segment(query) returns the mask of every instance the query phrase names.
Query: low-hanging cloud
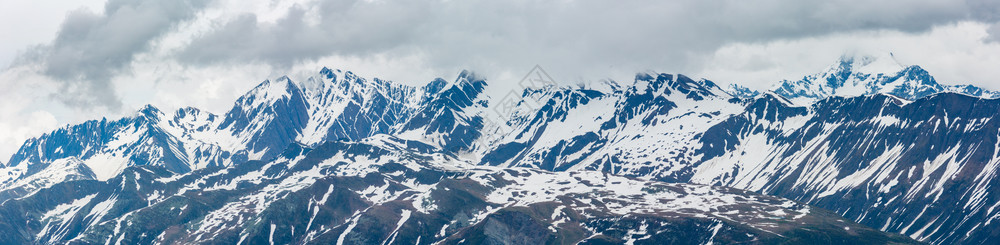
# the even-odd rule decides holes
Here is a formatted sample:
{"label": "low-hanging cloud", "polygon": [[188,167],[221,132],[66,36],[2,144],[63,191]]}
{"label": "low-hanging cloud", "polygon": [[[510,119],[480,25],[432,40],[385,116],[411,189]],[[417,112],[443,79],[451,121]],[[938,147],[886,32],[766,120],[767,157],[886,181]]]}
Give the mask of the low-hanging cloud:
{"label": "low-hanging cloud", "polygon": [[120,101],[110,81],[114,76],[128,69],[128,65],[136,54],[146,51],[153,40],[171,30],[177,23],[194,17],[198,10],[206,6],[205,1],[190,0],[170,1],[144,0],[111,0],[105,4],[104,13],[95,13],[85,10],[77,10],[68,14],[55,39],[51,44],[36,47],[17,61],[23,64],[39,65],[43,74],[50,76],[61,83],[59,94],[55,93],[53,98],[64,101],[67,105],[85,107],[101,106],[111,108],[120,107]]}
{"label": "low-hanging cloud", "polygon": [[[847,0],[813,1],[788,0],[748,1],[724,0],[637,1],[615,2],[586,0],[540,1],[531,0],[499,1],[311,0],[289,5],[269,3],[284,14],[277,18],[263,18],[253,11],[210,20],[213,25],[184,37],[179,46],[156,57],[189,66],[256,64],[267,64],[283,72],[298,64],[328,57],[420,57],[422,68],[440,70],[470,69],[488,73],[521,70],[539,63],[564,76],[596,78],[650,69],[673,69],[666,72],[688,72],[704,70],[708,57],[721,47],[735,43],[760,43],[866,30],[891,30],[912,33],[924,32],[935,26],[969,20],[990,23],[1000,23],[1000,3],[992,0],[953,0],[877,1]],[[188,21],[219,17],[198,14],[209,8],[224,12],[233,5],[243,5],[244,1],[194,0],[165,1],[151,0],[109,0],[100,14],[82,10],[69,13],[52,43],[38,46],[17,59],[17,63],[36,65],[42,73],[61,83],[56,98],[69,106],[118,108],[122,102],[111,79],[129,71],[136,55],[147,53],[160,38],[177,32],[177,26]],[[987,39],[1000,40],[1000,24],[994,24]]]}
{"label": "low-hanging cloud", "polygon": [[409,1],[397,0],[375,1],[340,1],[320,0],[289,8],[286,16],[275,21],[259,21],[252,12],[235,18],[193,39],[177,56],[179,60],[198,65],[253,60],[284,67],[330,55],[349,56],[368,56],[387,52],[401,55],[417,52],[426,54],[431,67],[457,67],[499,69],[522,69],[536,63],[568,70],[606,72],[608,66],[636,70],[660,67],[670,67],[681,70],[697,69],[699,59],[728,43],[792,39],[841,32],[884,29],[908,32],[923,32],[934,26],[965,20],[988,20],[997,17],[988,9],[996,9],[1000,3],[984,0],[953,1],[933,0],[903,1],[869,1],[853,0],[819,1],[782,0],[760,1],[617,1]]}

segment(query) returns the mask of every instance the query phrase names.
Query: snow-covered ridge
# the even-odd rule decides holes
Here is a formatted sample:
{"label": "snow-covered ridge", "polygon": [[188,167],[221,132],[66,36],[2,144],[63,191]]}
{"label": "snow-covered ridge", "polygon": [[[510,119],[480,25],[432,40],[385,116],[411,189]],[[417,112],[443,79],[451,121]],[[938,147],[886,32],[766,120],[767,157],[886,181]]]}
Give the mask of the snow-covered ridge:
{"label": "snow-covered ridge", "polygon": [[[218,115],[188,107],[165,113],[148,104],[132,115],[118,120],[96,120],[66,127],[30,140],[11,158],[7,180],[21,179],[36,172],[16,169],[40,165],[75,156],[96,180],[108,180],[130,165],[158,165],[176,173],[211,167],[227,167],[240,162],[273,158],[290,144],[314,145],[333,140],[355,141],[381,134],[387,134],[424,143],[474,159],[493,153],[497,145],[528,140],[536,146],[522,149],[521,158],[540,159],[538,154],[560,146],[560,139],[567,133],[588,137],[595,133],[612,140],[589,147],[595,149],[610,146],[606,151],[617,151],[635,142],[637,133],[652,129],[647,126],[654,117],[666,117],[675,106],[690,111],[679,116],[697,120],[665,119],[682,124],[658,123],[653,124],[685,129],[681,140],[690,141],[697,129],[712,124],[699,118],[718,120],[739,110],[739,104],[724,103],[727,112],[719,114],[717,106],[698,106],[692,103],[703,100],[726,101],[731,97],[710,81],[690,79],[682,75],[656,74],[639,74],[631,85],[623,86],[609,80],[599,85],[605,92],[573,87],[549,87],[526,95],[534,100],[535,104],[518,103],[513,110],[496,114],[499,98],[491,98],[483,92],[487,84],[483,77],[464,70],[452,83],[437,79],[422,87],[409,86],[379,79],[366,79],[348,71],[324,68],[318,74],[297,82],[285,77],[263,82],[239,98],[227,113]],[[578,115],[598,123],[570,132],[560,132],[564,127],[549,125],[570,123],[564,115]],[[588,168],[610,153],[582,154],[572,161],[587,163],[566,165],[561,168]],[[563,118],[553,118],[538,110],[550,103],[562,104],[558,109]],[[496,141],[481,140],[483,135],[500,136]],[[600,107],[591,109],[588,105],[593,100],[599,101]],[[515,134],[514,130],[534,133],[531,140],[523,133]],[[615,114],[602,117],[597,115],[611,112]],[[648,97],[656,100],[643,102]]]}
{"label": "snow-covered ridge", "polygon": [[[877,55],[855,56],[845,55],[822,72],[812,75],[808,75],[797,81],[784,80],[773,86],[770,90],[795,102],[802,105],[807,105],[824,98],[835,96],[844,97],[852,97],[877,94],[889,94],[909,100],[914,100],[938,93],[947,92],[961,93],[967,95],[985,98],[1000,98],[1000,92],[990,91],[970,85],[942,85],[924,69],[916,65],[901,65],[891,53],[881,53]],[[729,90],[735,94],[746,94],[746,91],[740,91],[738,87]]]}
{"label": "snow-covered ridge", "polygon": [[354,140],[389,131],[420,105],[425,88],[412,87],[378,79],[365,79],[348,72],[324,68],[320,73],[298,84],[285,77],[274,80],[266,80],[239,98],[230,111],[221,116],[189,107],[166,113],[148,104],[131,115],[117,120],[93,120],[77,125],[70,125],[28,140],[6,165],[9,175],[6,179],[16,179],[33,171],[13,170],[73,157],[84,162],[85,167],[96,174],[95,179],[105,180],[114,176],[127,166],[140,165],[160,165],[179,173],[214,166],[229,166],[235,162],[272,157],[290,143],[299,142],[310,145],[329,140],[345,139]]}

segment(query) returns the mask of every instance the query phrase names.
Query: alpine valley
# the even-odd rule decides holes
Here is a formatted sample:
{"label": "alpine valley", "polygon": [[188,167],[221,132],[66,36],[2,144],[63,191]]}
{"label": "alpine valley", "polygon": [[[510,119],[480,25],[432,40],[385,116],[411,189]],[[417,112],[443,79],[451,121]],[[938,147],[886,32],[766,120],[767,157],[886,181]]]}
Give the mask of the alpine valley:
{"label": "alpine valley", "polygon": [[218,115],[191,107],[167,112],[149,105],[124,118],[94,120],[62,128],[26,141],[0,170],[0,244],[304,244],[608,244],[777,244],[988,244],[1000,235],[1000,93],[972,86],[942,85],[922,67],[899,65],[890,54],[874,56],[845,56],[821,72],[795,81],[781,81],[767,92],[736,86],[722,88],[711,81],[670,74],[641,73],[628,82],[605,81],[572,87],[541,82],[520,85],[516,91],[489,85],[484,77],[465,70],[450,82],[440,78],[418,87],[326,68],[306,79],[266,80],[238,99],[229,111]]}

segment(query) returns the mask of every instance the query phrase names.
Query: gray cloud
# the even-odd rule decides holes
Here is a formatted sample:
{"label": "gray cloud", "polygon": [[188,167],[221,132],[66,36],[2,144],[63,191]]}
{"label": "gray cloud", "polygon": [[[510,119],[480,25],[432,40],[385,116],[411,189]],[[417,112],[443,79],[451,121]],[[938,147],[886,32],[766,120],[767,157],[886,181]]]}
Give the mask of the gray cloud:
{"label": "gray cloud", "polygon": [[382,53],[404,54],[414,52],[427,53],[432,66],[477,68],[481,66],[522,69],[536,63],[567,70],[602,70],[590,66],[630,67],[636,69],[671,67],[683,70],[696,69],[699,60],[722,45],[735,42],[762,42],[822,35],[840,32],[887,29],[908,32],[923,32],[934,26],[964,20],[984,20],[996,18],[997,2],[988,0],[951,1],[933,0],[901,1],[867,1],[860,0],[814,1],[786,0],[756,1],[585,1],[321,1],[309,5],[297,6],[289,10],[287,16],[274,22],[260,22],[252,13],[236,18],[208,33],[197,37],[178,56],[180,60],[196,64],[256,60],[284,67],[330,55],[367,56]]}
{"label": "gray cloud", "polygon": [[[317,0],[287,8],[285,16],[273,21],[263,21],[251,12],[233,18],[209,20],[220,22],[183,43],[177,51],[159,59],[174,59],[187,66],[258,63],[269,64],[279,70],[330,56],[359,57],[409,57],[418,54],[426,63],[422,65],[440,70],[470,69],[488,73],[525,70],[539,63],[560,77],[599,78],[651,69],[666,72],[693,72],[703,70],[712,53],[725,45],[735,43],[761,43],[864,30],[895,30],[912,33],[924,32],[935,26],[966,20],[1000,22],[1000,2],[989,0],[928,0],[894,1],[841,0],[819,1],[781,0],[754,1],[726,0],[635,1],[615,2],[590,0],[568,1],[493,1]],[[61,83],[58,99],[71,106],[118,108],[121,100],[111,82],[112,78],[131,71],[130,65],[136,55],[150,50],[150,45],[163,36],[174,32],[179,23],[196,18],[198,12],[209,5],[208,1],[109,0],[101,14],[82,11],[70,12],[52,43],[36,47],[15,62],[40,64],[45,74]],[[999,36],[994,25],[991,35],[995,40]]]}
{"label": "gray cloud", "polygon": [[973,19],[981,20],[987,22],[1000,21],[1000,2],[993,0],[966,0],[967,6],[969,8],[970,14]]}
{"label": "gray cloud", "polygon": [[205,1],[188,0],[184,1],[130,0],[111,0],[105,4],[103,15],[83,10],[70,12],[61,26],[56,38],[51,44],[37,47],[19,59],[18,63],[41,63],[44,74],[61,83],[60,91],[52,97],[64,101],[67,105],[84,107],[101,106],[115,109],[120,106],[120,102],[112,87],[110,80],[119,73],[125,71],[135,55],[147,50],[154,39],[171,30],[178,22],[192,18],[198,10],[206,5]]}
{"label": "gray cloud", "polygon": [[987,30],[988,37],[989,41],[996,42],[1000,42],[1000,22],[996,22],[991,25]]}
{"label": "gray cloud", "polygon": [[973,19],[984,21],[982,22],[992,23],[991,27],[987,30],[989,40],[995,42],[1000,42],[1000,2],[993,0],[967,0],[968,6],[970,10],[970,14]]}
{"label": "gray cloud", "polygon": [[415,43],[414,38],[419,35],[417,27],[427,13],[427,4],[408,1],[374,6],[370,3],[359,1],[323,1],[310,8],[320,14],[319,24],[311,24],[306,21],[308,9],[302,6],[295,6],[289,9],[286,16],[272,23],[259,23],[255,14],[245,14],[231,20],[217,29],[192,41],[190,45],[178,55],[180,60],[198,64],[211,63],[221,61],[236,61],[257,60],[281,67],[289,67],[298,61],[305,59],[314,59],[333,54],[368,54],[394,48],[409,43]]}

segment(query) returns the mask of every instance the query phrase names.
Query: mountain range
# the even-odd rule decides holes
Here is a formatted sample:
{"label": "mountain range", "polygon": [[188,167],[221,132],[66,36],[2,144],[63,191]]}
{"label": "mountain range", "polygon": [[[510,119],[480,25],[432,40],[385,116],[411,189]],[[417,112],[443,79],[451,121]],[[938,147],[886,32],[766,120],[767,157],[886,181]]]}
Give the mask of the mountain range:
{"label": "mountain range", "polygon": [[782,80],[770,90],[801,105],[807,105],[818,100],[833,96],[848,97],[854,97],[864,95],[887,94],[910,100],[920,99],[934,94],[947,92],[962,94],[989,99],[1000,98],[1000,92],[987,90],[971,85],[940,85],[930,73],[917,65],[903,65],[898,62],[892,53],[887,52],[876,55],[848,56],[843,56],[834,64],[827,67],[822,73],[806,76],[797,81]]}
{"label": "mountain range", "polygon": [[1000,157],[1000,93],[971,86],[942,85],[919,66],[901,66],[888,54],[879,56],[843,57],[822,72],[796,81],[781,81],[770,91],[756,91],[735,85],[724,89],[712,81],[675,74],[639,73],[630,84],[611,81],[582,86],[527,86],[509,93],[494,93],[484,77],[465,71],[450,82],[439,78],[421,86],[411,86],[327,68],[300,82],[283,77],[265,81],[238,99],[222,116],[190,107],[167,113],[149,105],[124,118],[95,120],[68,126],[26,141],[0,171],[0,237],[11,243],[382,243],[490,243],[513,244],[562,243],[886,243],[981,244],[997,236],[998,168]]}

